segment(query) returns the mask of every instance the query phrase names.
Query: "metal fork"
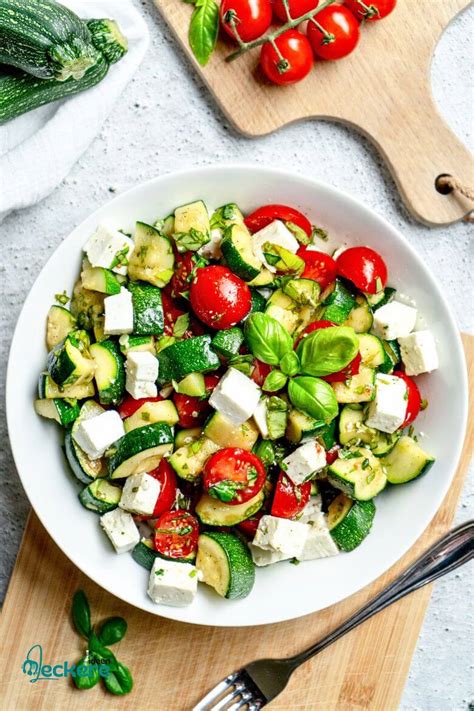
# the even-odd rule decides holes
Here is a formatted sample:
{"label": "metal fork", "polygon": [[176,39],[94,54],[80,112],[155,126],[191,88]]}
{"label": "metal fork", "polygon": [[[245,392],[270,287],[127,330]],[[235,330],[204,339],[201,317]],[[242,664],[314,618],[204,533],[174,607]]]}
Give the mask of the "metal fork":
{"label": "metal fork", "polygon": [[194,707],[192,711],[237,711],[245,708],[249,711],[259,710],[283,691],[295,669],[363,622],[401,598],[459,567],[474,557],[474,521],[469,521],[450,532],[431,547],[412,565],[378,595],[341,625],[315,644],[297,655],[284,659],[263,659],[252,662],[231,674],[219,683]]}

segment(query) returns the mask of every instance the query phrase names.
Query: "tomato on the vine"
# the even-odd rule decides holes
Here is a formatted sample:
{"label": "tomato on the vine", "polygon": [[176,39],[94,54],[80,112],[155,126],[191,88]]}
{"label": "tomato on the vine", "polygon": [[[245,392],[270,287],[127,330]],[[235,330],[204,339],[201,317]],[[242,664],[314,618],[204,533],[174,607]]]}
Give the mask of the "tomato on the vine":
{"label": "tomato on the vine", "polygon": [[283,518],[292,518],[302,512],[310,498],[311,490],[311,482],[307,482],[300,485],[295,485],[283,471],[281,471],[275,487],[275,491],[271,509],[271,515]]}
{"label": "tomato on the vine", "polygon": [[251,293],[247,284],[233,273],[227,267],[216,265],[198,268],[190,289],[190,302],[195,313],[201,321],[211,328],[216,329],[226,329],[235,325],[247,315],[251,308]]}
{"label": "tomato on the vine", "polygon": [[[314,9],[316,9],[319,3],[319,0],[288,0],[289,11],[292,19],[298,18]],[[273,11],[277,18],[285,23],[288,19],[283,0],[275,0],[273,4]]]}
{"label": "tomato on the vine", "polygon": [[359,24],[353,14],[345,6],[335,5],[326,7],[318,13],[314,19],[309,21],[307,32],[308,38],[317,57],[326,60],[337,60],[349,55],[357,46],[360,36]]}
{"label": "tomato on the vine", "polygon": [[285,205],[275,204],[270,204],[258,208],[245,218],[244,222],[250,232],[255,233],[270,224],[275,220],[279,220],[285,223],[290,230],[292,225],[294,225],[305,232],[309,239],[312,235],[312,226],[308,219],[300,212],[294,208]]}
{"label": "tomato on the vine", "polygon": [[156,551],[164,557],[173,559],[180,558],[187,558],[191,556],[196,552],[199,533],[199,524],[196,518],[188,512],[181,509],[173,511],[169,511],[161,515],[156,523],[154,534],[154,544]]}
{"label": "tomato on the vine", "polygon": [[276,48],[269,42],[263,44],[260,57],[260,64],[265,75],[271,82],[282,85],[292,83],[302,80],[310,71],[313,64],[313,56],[310,44],[306,36],[294,29],[288,29],[275,39]]}
{"label": "tomato on the vine", "polygon": [[220,17],[222,26],[226,32],[232,39],[237,40],[232,21],[234,20],[237,33],[242,41],[247,42],[257,39],[267,31],[271,23],[272,17],[272,8],[270,0],[223,0],[220,6]]}
{"label": "tomato on the vine", "polygon": [[365,20],[368,21],[374,21],[382,19],[389,15],[395,8],[397,0],[344,0],[344,3],[359,21]]}
{"label": "tomato on the vine", "polygon": [[305,267],[300,277],[315,280],[320,286],[322,291],[336,279],[336,263],[332,257],[326,253],[311,249],[302,245],[298,250],[297,254],[305,263]]}
{"label": "tomato on the vine", "polygon": [[262,488],[265,482],[266,470],[260,458],[249,451],[238,448],[227,447],[217,452],[208,459],[203,471],[203,486],[209,495],[228,504],[237,505],[245,502],[254,497]]}
{"label": "tomato on the vine", "polygon": [[402,429],[406,427],[414,421],[420,412],[422,400],[420,392],[414,380],[401,371],[394,371],[393,375],[402,379],[405,383],[407,387],[407,402],[405,420],[399,429]]}
{"label": "tomato on the vine", "polygon": [[370,248],[361,246],[349,248],[343,251],[336,259],[337,273],[350,281],[360,290],[366,293],[374,294],[385,288],[387,281],[387,268],[383,259],[377,252]]}

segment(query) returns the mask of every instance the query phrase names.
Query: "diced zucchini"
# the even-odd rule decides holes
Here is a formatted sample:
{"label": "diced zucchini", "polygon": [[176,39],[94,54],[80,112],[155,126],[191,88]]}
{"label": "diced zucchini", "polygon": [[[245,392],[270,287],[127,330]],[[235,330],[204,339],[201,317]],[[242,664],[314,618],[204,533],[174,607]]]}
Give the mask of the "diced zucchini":
{"label": "diced zucchini", "polygon": [[91,381],[87,383],[75,384],[65,387],[58,386],[52,379],[48,373],[43,372],[40,375],[38,383],[38,390],[39,398],[56,399],[75,399],[79,400],[95,396],[95,392],[94,383]]}
{"label": "diced zucchini", "polygon": [[349,314],[347,318],[344,322],[344,325],[352,327],[356,333],[365,333],[369,331],[373,323],[373,316],[366,299],[360,295],[356,295],[356,304]]}
{"label": "diced zucchini", "polygon": [[286,439],[293,444],[297,444],[301,442],[304,437],[316,436],[314,435],[321,427],[320,421],[317,421],[299,410],[292,408],[288,414],[288,419],[285,434]]}
{"label": "diced zucchini", "polygon": [[287,329],[290,334],[294,332],[299,323],[299,315],[295,303],[291,297],[286,294],[280,289],[277,289],[271,296],[267,302],[265,313],[276,320]]}
{"label": "diced zucchini", "polygon": [[392,484],[402,484],[412,480],[426,473],[435,462],[435,458],[428,454],[409,436],[402,436],[395,445],[389,454],[385,456],[380,460],[385,469],[388,481]]}
{"label": "diced zucchini", "polygon": [[315,309],[319,303],[319,298],[321,289],[318,283],[312,279],[300,278],[298,279],[290,279],[282,284],[282,289],[283,293],[290,297],[295,304],[299,306],[310,306]]}
{"label": "diced zucchini", "polygon": [[256,277],[249,282],[249,287],[260,287],[271,286],[275,279],[275,275],[267,269],[263,268],[257,277]]}
{"label": "diced zucchini", "polygon": [[385,290],[379,292],[375,294],[366,294],[366,298],[373,312],[390,302],[394,297],[397,290],[391,287],[386,287]]}
{"label": "diced zucchini", "polygon": [[215,210],[210,219],[210,223],[211,229],[224,229],[230,225],[235,224],[244,224],[244,218],[242,213],[238,206],[234,203],[230,203],[219,207]]}
{"label": "diced zucchini", "polygon": [[248,546],[238,537],[230,533],[216,532],[205,532],[200,535],[198,541],[198,552],[196,565],[202,576],[202,582],[212,587],[222,597],[229,599],[242,599],[249,595],[253,587],[255,579],[255,567]]}
{"label": "diced zucchini", "polygon": [[400,361],[401,356],[400,353],[400,348],[398,343],[395,339],[390,341],[382,341],[385,355],[384,361],[379,367],[380,372],[387,373],[392,373]]}
{"label": "diced zucchini", "polygon": [[380,457],[389,452],[395,445],[400,435],[399,433],[389,434],[384,433],[369,427],[364,422],[366,414],[363,410],[355,410],[350,406],[345,406],[342,411],[339,420],[339,441],[341,445],[364,443],[371,449],[373,455]]}
{"label": "diced zucchini", "polygon": [[349,552],[353,550],[360,545],[370,532],[375,514],[376,508],[372,500],[366,501],[353,501],[343,494],[339,494],[329,505],[327,517],[328,526],[332,537],[339,548],[344,551]]}
{"label": "diced zucchini", "polygon": [[151,284],[138,281],[128,283],[128,289],[132,295],[133,315],[134,324],[133,329],[134,335],[141,336],[162,335],[164,328],[164,314],[160,289]]}
{"label": "diced zucchini", "polygon": [[199,200],[192,203],[186,204],[180,207],[176,208],[174,215],[174,231],[173,236],[175,240],[179,252],[192,251],[196,251],[210,240],[210,224],[208,211],[206,206],[203,201]]}
{"label": "diced zucchini", "polygon": [[233,505],[224,503],[204,493],[196,506],[196,514],[203,524],[214,526],[233,526],[248,518],[257,512],[263,504],[264,498],[263,489],[251,499],[244,503]]}
{"label": "diced zucchini", "polygon": [[206,386],[204,377],[202,373],[193,372],[186,376],[178,383],[176,383],[174,387],[176,392],[182,394],[192,397],[196,397],[203,398],[206,394]]}
{"label": "diced zucchini", "polygon": [[275,396],[271,396],[266,401],[266,422],[268,430],[268,438],[272,440],[279,439],[284,436],[287,424],[288,408],[288,404],[282,398]]}
{"label": "diced zucchini", "polygon": [[81,276],[82,286],[86,289],[99,292],[104,294],[111,295],[120,293],[121,287],[121,281],[118,275],[108,269],[101,267],[92,267],[87,258],[83,260]]}
{"label": "diced zucchini", "polygon": [[355,304],[356,303],[354,297],[341,280],[336,279],[334,287],[330,294],[326,298],[324,302],[324,309],[321,318],[337,324],[344,324]]}
{"label": "diced zucchini", "polygon": [[132,430],[119,439],[111,448],[112,452],[108,461],[109,478],[113,479],[124,478],[134,474],[151,471],[158,466],[163,456],[170,454],[173,448],[174,437],[170,426],[160,422]]}
{"label": "diced zucchini", "polygon": [[168,460],[178,476],[183,479],[190,481],[196,481],[199,477],[209,457],[221,448],[218,445],[206,436],[202,436],[189,444],[184,445],[177,449]]}
{"label": "diced zucchini", "polygon": [[62,306],[57,305],[53,305],[49,310],[47,318],[46,335],[46,345],[49,352],[66,338],[69,333],[76,329],[76,320],[70,311]]}
{"label": "diced zucchini", "polygon": [[130,352],[138,351],[145,352],[149,352],[154,355],[156,354],[155,347],[155,342],[153,336],[139,336],[124,334],[119,338],[119,344],[121,352],[126,355]]}
{"label": "diced zucchini", "polygon": [[256,278],[262,268],[262,263],[255,255],[252,249],[252,238],[250,233],[244,224],[232,224],[224,230],[224,238],[221,244],[221,250],[228,266],[239,277],[246,281],[250,281]]}
{"label": "diced zucchini", "polygon": [[53,350],[49,353],[47,367],[50,375],[55,383],[64,387],[73,384],[80,385],[91,381],[94,375],[95,366],[94,362],[90,356],[89,347],[90,343],[89,338],[86,332],[82,330],[77,330],[69,333],[63,341],[53,348]]}
{"label": "diced zucchini", "polygon": [[156,402],[146,402],[142,405],[129,417],[124,420],[124,426],[126,433],[135,429],[143,427],[149,424],[164,423],[173,426],[178,423],[179,417],[175,405],[170,399]]}
{"label": "diced zucchini", "polygon": [[125,374],[124,359],[120,351],[118,344],[112,340],[108,339],[91,345],[90,352],[95,364],[95,371],[94,375],[98,391],[100,403],[105,405],[118,404],[121,400],[125,391]]}
{"label": "diced zucchini", "polygon": [[369,449],[361,447],[351,447],[339,454],[339,458],[328,466],[328,479],[331,484],[349,497],[356,500],[365,501],[372,499],[385,487],[387,480],[380,460],[375,457]]}
{"label": "diced zucchini", "polygon": [[375,370],[366,366],[362,365],[361,366],[358,374],[351,377],[348,381],[342,382],[337,382],[332,384],[333,389],[336,396],[336,400],[340,403],[358,403],[371,401],[375,395]]}
{"label": "diced zucchini", "polygon": [[202,429],[199,427],[194,428],[189,428],[180,430],[175,436],[175,444],[176,450],[184,446],[192,443],[199,439],[202,433]]}
{"label": "diced zucchini", "polygon": [[65,452],[67,460],[76,478],[83,483],[88,484],[98,478],[104,478],[107,474],[107,468],[104,459],[91,460],[75,441],[73,436],[82,421],[102,414],[105,410],[99,404],[92,400],[87,400],[82,406],[78,417],[73,425],[72,430],[65,435]]}
{"label": "diced zucchini", "polygon": [[104,308],[104,302],[105,294],[83,288],[81,279],[79,279],[74,286],[71,302],[71,313],[76,319],[77,327],[86,330],[91,330],[103,326]]}
{"label": "diced zucchini", "polygon": [[230,328],[218,331],[212,339],[212,348],[225,358],[230,358],[233,356],[238,354],[244,339],[243,333],[241,329],[237,327]]}
{"label": "diced zucchini", "polygon": [[102,479],[96,479],[83,490],[79,494],[79,500],[84,507],[101,515],[117,508],[123,491],[120,487],[112,485],[106,480]]}
{"label": "diced zucchini", "polygon": [[62,399],[57,398],[53,399],[40,399],[36,400],[34,405],[36,413],[45,418],[54,420],[63,426],[67,427],[72,424],[79,415],[80,411],[80,408],[76,400],[66,401]]}
{"label": "diced zucchini", "polygon": [[283,275],[298,275],[303,272],[305,265],[304,260],[296,254],[282,246],[269,241],[262,244],[262,249],[263,255],[267,264],[274,268],[277,273]]}
{"label": "diced zucchini", "polygon": [[359,350],[363,364],[371,368],[377,368],[385,362],[385,352],[382,341],[376,336],[364,333],[359,335]]}
{"label": "diced zucchini", "polygon": [[129,261],[128,270],[128,276],[133,281],[144,281],[160,288],[164,287],[172,278],[174,271],[174,254],[170,240],[151,226],[141,222],[137,222],[134,238],[135,247]]}
{"label": "diced zucchini", "polygon": [[136,562],[147,570],[151,570],[156,557],[159,557],[157,552],[154,548],[152,540],[144,538],[142,538],[140,542],[136,545],[132,551],[132,557]]}
{"label": "diced zucchini", "polygon": [[158,381],[161,385],[180,380],[190,373],[195,372],[206,372],[218,369],[221,364],[218,357],[211,347],[211,336],[207,335],[203,335],[176,342],[158,353],[159,369]]}
{"label": "diced zucchini", "polygon": [[240,425],[235,425],[219,412],[215,412],[207,423],[204,429],[204,434],[220,447],[238,447],[250,451],[253,447],[258,438],[258,429],[252,420],[249,420]]}
{"label": "diced zucchini", "polygon": [[250,290],[251,292],[251,308],[249,314],[257,312],[264,312],[266,307],[266,298],[256,289],[254,288]]}

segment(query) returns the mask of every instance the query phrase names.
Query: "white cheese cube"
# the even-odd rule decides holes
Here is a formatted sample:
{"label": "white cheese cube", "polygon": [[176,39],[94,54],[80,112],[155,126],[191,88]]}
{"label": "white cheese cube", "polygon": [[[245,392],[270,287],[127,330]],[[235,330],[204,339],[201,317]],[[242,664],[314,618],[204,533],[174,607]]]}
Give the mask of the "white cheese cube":
{"label": "white cheese cube", "polygon": [[276,268],[268,263],[264,258],[263,249],[263,245],[268,242],[282,247],[293,253],[297,252],[300,246],[295,237],[282,221],[276,220],[252,235],[252,246],[255,256],[263,262],[269,271],[276,272]]}
{"label": "white cheese cube", "polygon": [[267,398],[262,398],[259,402],[253,414],[254,421],[258,428],[263,439],[267,439],[269,435],[267,420]]}
{"label": "white cheese cube", "polygon": [[324,514],[320,514],[320,518],[313,521],[310,525],[310,531],[307,538],[302,552],[298,559],[302,561],[313,560],[335,555],[339,553],[339,549],[333,540],[328,528]]}
{"label": "white cheese cube", "polygon": [[123,422],[118,413],[113,410],[109,410],[93,417],[81,421],[72,436],[81,449],[87,454],[90,459],[95,460],[101,458],[110,446],[125,434]]}
{"label": "white cheese cube", "polygon": [[161,489],[161,485],[159,481],[147,473],[133,474],[126,479],[119,505],[123,509],[132,513],[143,515],[152,515]]}
{"label": "white cheese cube", "polygon": [[321,495],[317,495],[310,498],[310,499],[304,508],[301,514],[297,519],[299,522],[304,523],[321,522],[322,500]]}
{"label": "white cheese cube", "polygon": [[124,553],[133,549],[140,542],[140,535],[137,527],[130,513],[128,513],[119,508],[116,508],[100,517],[100,524],[110,540],[117,553]]}
{"label": "white cheese cube", "polygon": [[109,296],[104,299],[105,316],[104,331],[105,335],[119,335],[132,333],[134,322],[132,300],[132,294],[123,286],[119,294]]}
{"label": "white cheese cube", "polygon": [[137,380],[156,382],[158,375],[158,359],[151,353],[147,351],[132,351],[127,354],[126,366],[127,374]]}
{"label": "white cheese cube", "polygon": [[191,564],[156,558],[150,573],[148,589],[148,594],[155,603],[181,607],[191,604],[196,596],[198,579],[198,572],[195,566]]}
{"label": "white cheese cube", "polygon": [[376,310],[372,328],[372,332],[379,337],[386,340],[393,340],[400,337],[404,337],[411,333],[414,329],[417,317],[417,309],[406,305],[396,301],[392,301]]}
{"label": "white cheese cube", "polygon": [[128,393],[135,399],[139,399],[153,397],[157,397],[158,392],[156,384],[152,382],[144,380],[137,380],[127,372],[125,387]]}
{"label": "white cheese cube", "polygon": [[311,527],[307,524],[268,515],[264,515],[260,520],[255,536],[252,543],[261,548],[267,550],[275,551],[282,554],[287,558],[298,557],[302,552]]}
{"label": "white cheese cube", "polygon": [[423,330],[412,333],[408,336],[399,339],[402,360],[405,366],[406,375],[413,376],[432,371],[439,367],[439,360],[435,340],[433,334],[428,330]]}
{"label": "white cheese cube", "polygon": [[115,229],[101,223],[89,239],[84,247],[84,249],[90,262],[93,267],[101,267],[109,269],[119,274],[126,275],[128,268],[128,263],[131,255],[134,249],[134,242],[127,236]]}
{"label": "white cheese cube", "polygon": [[375,392],[375,398],[369,405],[366,421],[367,426],[390,434],[395,432],[403,423],[406,417],[407,401],[408,396],[406,383],[402,379],[395,376],[380,373],[376,375]]}
{"label": "white cheese cube", "polygon": [[294,484],[299,485],[303,483],[314,473],[320,470],[326,466],[326,454],[324,448],[315,440],[310,440],[298,448],[283,460],[283,468],[286,474]]}
{"label": "white cheese cube", "polygon": [[254,564],[259,567],[262,567],[276,563],[283,560],[287,560],[291,557],[280,552],[262,548],[250,542],[249,547]]}
{"label": "white cheese cube", "polygon": [[209,400],[210,405],[225,416],[235,425],[241,425],[252,416],[256,409],[260,399],[261,391],[255,382],[238,370],[231,367],[221,379],[212,394]]}
{"label": "white cheese cube", "polygon": [[216,260],[220,259],[222,255],[221,248],[221,244],[223,237],[223,235],[220,229],[213,229],[210,233],[210,241],[205,244],[198,250],[198,254],[202,256],[206,259],[212,259]]}

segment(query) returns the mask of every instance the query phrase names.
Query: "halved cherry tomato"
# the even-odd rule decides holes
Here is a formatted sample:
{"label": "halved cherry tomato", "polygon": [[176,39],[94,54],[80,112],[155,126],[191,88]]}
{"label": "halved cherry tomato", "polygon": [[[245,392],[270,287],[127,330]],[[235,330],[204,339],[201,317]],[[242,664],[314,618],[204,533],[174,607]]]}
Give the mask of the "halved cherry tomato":
{"label": "halved cherry tomato", "polygon": [[328,254],[302,246],[297,250],[297,255],[305,261],[305,268],[301,275],[302,278],[308,278],[317,282],[320,286],[322,291],[336,279],[336,263],[332,257]]}
{"label": "halved cherry tomato", "polygon": [[[312,232],[312,226],[308,219],[299,211],[291,207],[278,204],[268,204],[257,209],[245,218],[244,222],[248,229],[253,233],[257,232],[273,222],[275,220],[280,220],[285,223],[292,223],[304,231],[309,238],[311,238]],[[315,0],[311,0],[314,4]]]}
{"label": "halved cherry tomato", "polygon": [[405,420],[399,429],[402,429],[406,427],[414,421],[420,412],[422,399],[420,392],[414,380],[401,371],[394,371],[393,375],[402,379],[403,379],[407,387],[407,403]]}
{"label": "halved cherry tomato", "polygon": [[167,558],[185,558],[196,552],[199,533],[199,524],[196,518],[188,512],[181,509],[173,511],[169,511],[161,515],[156,523],[154,534],[154,545],[157,552]]}
{"label": "halved cherry tomato", "polygon": [[251,308],[251,293],[247,284],[224,266],[215,265],[197,269],[196,275],[191,285],[190,294],[190,300],[192,308],[200,320],[208,326],[214,329],[225,329],[235,325],[247,315]]}
{"label": "halved cherry tomato", "polygon": [[184,315],[185,312],[177,308],[176,307],[171,297],[163,291],[161,293],[163,310],[164,314],[164,335],[168,336],[172,336],[173,332],[174,326],[179,316]]}
{"label": "halved cherry tomato", "polygon": [[194,257],[194,253],[190,251],[181,254],[177,254],[175,262],[175,270],[171,282],[171,297],[176,298],[181,297],[184,293],[189,291],[192,272],[195,266]]}
{"label": "halved cherry tomato", "polygon": [[204,376],[205,387],[206,391],[206,397],[209,397],[221,379],[221,375],[217,374],[210,374]]}
{"label": "halved cherry tomato", "polygon": [[[339,371],[325,376],[319,376],[324,380],[328,382],[342,382],[359,373],[361,361],[360,352],[355,357],[346,367]],[[314,331],[338,325],[338,324],[325,320],[319,320],[311,323],[303,330],[294,345],[295,349],[303,338],[307,336]]]}
{"label": "halved cherry tomato", "polygon": [[356,287],[362,291],[370,294],[374,294],[385,288],[387,281],[387,267],[382,257],[375,251],[368,247],[360,246],[362,247],[353,247],[343,251],[336,259],[337,273],[352,282]]}
{"label": "halved cherry tomato", "polygon": [[313,56],[311,46],[306,36],[294,29],[289,29],[276,38],[275,42],[278,52],[270,42],[263,43],[260,56],[260,64],[265,75],[271,82],[282,85],[292,83],[302,80],[309,73],[313,65]]}
{"label": "halved cherry tomato", "polygon": [[217,452],[208,459],[203,471],[203,486],[210,496],[232,505],[244,503],[256,495],[262,488],[265,482],[266,474],[265,467],[258,456],[246,450],[228,447]]}
{"label": "halved cherry tomato", "polygon": [[140,407],[146,403],[151,402],[158,402],[164,399],[160,396],[148,398],[135,399],[130,395],[126,395],[122,403],[118,407],[118,411],[121,418],[124,419],[129,417],[133,415]]}
{"label": "halved cherry tomato", "polygon": [[257,359],[254,360],[252,375],[251,373],[251,378],[257,385],[262,386],[268,374],[271,372],[272,368],[271,366]]}
{"label": "halved cherry tomato", "polygon": [[243,533],[248,539],[253,539],[258,528],[259,522],[263,515],[263,511],[259,511],[248,519],[237,524],[237,529]]}
{"label": "halved cherry tomato", "polygon": [[365,20],[368,21],[374,21],[382,19],[388,15],[394,10],[397,0],[365,0],[362,2],[359,0],[345,0],[344,3],[359,21]]}
{"label": "halved cherry tomato", "polygon": [[[298,18],[316,8],[319,4],[319,0],[289,0],[288,4],[290,13],[292,19]],[[285,23],[288,19],[287,14],[282,0],[275,0],[273,6],[273,10],[278,19]]]}
{"label": "halved cherry tomato", "polygon": [[341,446],[337,444],[330,449],[326,451],[326,464],[329,465],[333,463],[338,457]]}
{"label": "halved cherry tomato", "polygon": [[316,56],[325,60],[337,60],[347,56],[354,50],[358,43],[360,36],[359,24],[352,12],[342,5],[327,6],[317,14],[313,21],[308,22],[307,35]]}
{"label": "halved cherry tomato", "polygon": [[186,428],[196,427],[204,422],[209,405],[207,399],[201,399],[197,397],[189,396],[175,392],[172,398],[178,412],[180,426]]}
{"label": "halved cherry tomato", "polygon": [[171,466],[164,457],[157,468],[148,473],[159,482],[161,487],[151,518],[157,518],[162,514],[170,510],[176,500],[177,486],[176,476]]}
{"label": "halved cherry tomato", "polygon": [[286,475],[282,470],[277,481],[271,511],[271,515],[283,518],[292,518],[302,512],[309,500],[311,491],[311,482],[307,482],[297,486]]}
{"label": "halved cherry tomato", "polygon": [[220,17],[222,26],[226,32],[232,39],[236,40],[236,36],[231,23],[231,19],[234,18],[238,35],[242,41],[248,42],[258,38],[265,33],[271,24],[272,16],[271,0],[223,0],[220,6]]}

